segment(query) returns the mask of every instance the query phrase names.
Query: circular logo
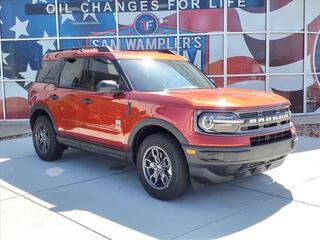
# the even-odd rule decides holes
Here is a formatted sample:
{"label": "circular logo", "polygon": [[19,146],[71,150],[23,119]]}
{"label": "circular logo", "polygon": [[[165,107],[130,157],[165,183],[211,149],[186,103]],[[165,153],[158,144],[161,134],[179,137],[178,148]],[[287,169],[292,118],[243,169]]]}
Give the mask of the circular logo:
{"label": "circular logo", "polygon": [[146,35],[153,34],[158,30],[159,24],[158,18],[154,15],[149,13],[144,13],[146,14],[141,14],[137,16],[134,22],[134,28],[137,33],[141,35]]}

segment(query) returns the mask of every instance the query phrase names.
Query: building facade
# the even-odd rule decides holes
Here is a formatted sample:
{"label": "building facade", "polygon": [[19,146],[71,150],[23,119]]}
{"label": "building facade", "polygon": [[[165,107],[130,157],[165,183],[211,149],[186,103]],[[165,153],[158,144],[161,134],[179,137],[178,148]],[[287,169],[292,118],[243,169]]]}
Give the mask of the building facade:
{"label": "building facade", "polygon": [[292,104],[292,111],[296,114],[307,114],[320,113],[320,0],[314,0],[136,0],[90,0],[86,1],[56,0],[1,0],[0,5],[0,49],[2,61],[0,67],[0,120],[28,119],[27,92],[29,85],[35,78],[37,69],[44,53],[60,48],[87,46],[101,46],[108,45],[115,49],[129,50],[136,49],[170,49],[186,57],[212,79],[221,87],[242,88],[274,92],[288,98]]}

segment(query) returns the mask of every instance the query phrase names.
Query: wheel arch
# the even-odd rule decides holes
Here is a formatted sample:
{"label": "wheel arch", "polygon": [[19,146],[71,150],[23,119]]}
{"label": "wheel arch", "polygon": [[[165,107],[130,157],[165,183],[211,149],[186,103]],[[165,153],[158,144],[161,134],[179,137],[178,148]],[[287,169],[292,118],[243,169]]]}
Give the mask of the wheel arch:
{"label": "wheel arch", "polygon": [[136,125],[131,132],[128,139],[128,157],[132,162],[136,163],[136,157],[139,146],[144,139],[149,135],[161,132],[162,133],[166,133],[170,135],[180,144],[188,144],[187,140],[179,130],[174,126],[170,123],[164,120],[155,118],[151,118],[143,120]]}
{"label": "wheel arch", "polygon": [[46,106],[41,104],[36,104],[38,105],[33,106],[30,112],[30,125],[32,130],[34,125],[34,124],[36,120],[39,116],[44,116],[48,117],[48,118],[51,122],[53,126],[55,131],[57,132],[57,129],[54,121],[52,116],[50,112]]}

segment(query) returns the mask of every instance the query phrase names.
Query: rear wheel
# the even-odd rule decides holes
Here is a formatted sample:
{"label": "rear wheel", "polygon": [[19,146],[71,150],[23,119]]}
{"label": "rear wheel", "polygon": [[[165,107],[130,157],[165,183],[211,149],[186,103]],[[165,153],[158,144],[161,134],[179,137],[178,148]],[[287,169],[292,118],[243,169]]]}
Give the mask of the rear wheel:
{"label": "rear wheel", "polygon": [[153,197],[163,200],[168,200],[180,197],[187,191],[190,184],[190,180],[188,168],[185,156],[180,146],[173,137],[167,134],[161,134],[154,134],[149,136],[142,142],[137,155],[137,166],[140,180],[145,190]]}
{"label": "rear wheel", "polygon": [[39,116],[36,120],[33,127],[33,144],[36,152],[39,157],[40,158],[45,161],[51,161],[58,160],[61,156],[62,155],[64,150],[63,146],[58,143],[56,138],[56,134],[51,122],[48,118],[44,116]]}

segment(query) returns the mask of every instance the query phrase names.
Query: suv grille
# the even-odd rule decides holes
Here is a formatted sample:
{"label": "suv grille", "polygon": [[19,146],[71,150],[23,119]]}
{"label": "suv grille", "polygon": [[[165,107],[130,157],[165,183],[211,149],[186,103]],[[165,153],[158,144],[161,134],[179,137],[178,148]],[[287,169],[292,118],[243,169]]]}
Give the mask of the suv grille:
{"label": "suv grille", "polygon": [[261,136],[253,137],[250,138],[251,146],[256,146],[261,145],[278,142],[281,141],[292,138],[292,134],[291,131],[283,131],[285,132],[274,133],[276,134],[265,135]]}
{"label": "suv grille", "polygon": [[284,108],[271,110],[267,110],[257,111],[253,112],[239,113],[239,118],[245,122],[241,125],[240,132],[246,131],[263,129],[268,128],[275,127],[288,124],[290,121],[291,113],[288,107]]}

